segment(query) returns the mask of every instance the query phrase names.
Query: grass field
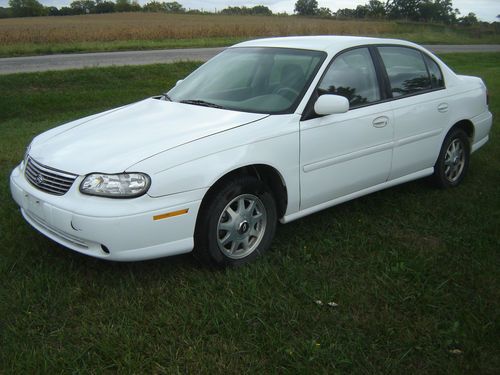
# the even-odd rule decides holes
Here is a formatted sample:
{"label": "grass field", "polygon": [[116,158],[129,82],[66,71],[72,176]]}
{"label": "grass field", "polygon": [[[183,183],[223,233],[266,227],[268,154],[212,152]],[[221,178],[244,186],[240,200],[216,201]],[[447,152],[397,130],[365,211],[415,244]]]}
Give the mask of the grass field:
{"label": "grass field", "polygon": [[[25,223],[8,193],[8,174],[23,156],[24,148],[35,134],[71,119],[162,92],[197,66],[193,63],[99,69],[0,76],[0,220],[1,251],[0,264],[0,374],[62,373],[89,374],[261,373],[430,374],[497,374],[500,367],[499,338],[500,285],[499,280],[500,252],[500,143],[500,54],[446,55],[445,60],[458,72],[482,76],[489,87],[495,120],[491,142],[473,156],[468,176],[460,188],[444,191],[434,189],[425,181],[417,181],[361,198],[278,228],[277,236],[267,256],[246,267],[222,272],[202,268],[189,255],[139,263],[124,264],[104,262],[76,254],[43,237]],[[326,305],[333,300],[338,307]]]}
{"label": "grass field", "polygon": [[116,13],[78,16],[0,19],[0,57],[10,56],[92,51],[135,50],[161,48],[203,47],[231,45],[239,41],[255,37],[275,36],[328,34],[399,37],[421,43],[469,44],[486,43],[500,43],[500,35],[492,29],[481,31],[475,28],[452,28],[442,25],[420,24],[407,24],[390,21],[339,21],[327,19],[280,16],[271,17],[261,16],[191,15],[181,14],[141,13]]}

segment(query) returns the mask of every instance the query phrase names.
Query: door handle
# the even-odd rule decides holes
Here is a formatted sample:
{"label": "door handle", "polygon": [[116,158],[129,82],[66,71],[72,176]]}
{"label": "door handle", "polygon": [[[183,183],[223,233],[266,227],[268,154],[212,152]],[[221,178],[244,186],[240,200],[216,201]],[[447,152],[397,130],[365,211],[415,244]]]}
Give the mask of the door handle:
{"label": "door handle", "polygon": [[439,112],[444,113],[448,111],[448,104],[446,103],[443,103],[439,104],[437,108]]}
{"label": "door handle", "polygon": [[388,123],[389,120],[388,117],[384,116],[382,116],[375,119],[374,119],[372,123],[374,127],[379,128],[385,127]]}

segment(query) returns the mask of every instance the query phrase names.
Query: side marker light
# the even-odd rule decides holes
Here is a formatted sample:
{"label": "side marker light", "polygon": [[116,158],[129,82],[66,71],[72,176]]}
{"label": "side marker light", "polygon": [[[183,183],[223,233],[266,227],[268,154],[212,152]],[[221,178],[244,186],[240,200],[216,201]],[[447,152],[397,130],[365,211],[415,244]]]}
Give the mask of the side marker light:
{"label": "side marker light", "polygon": [[183,210],[179,210],[166,213],[158,215],[153,216],[153,220],[160,220],[176,216],[182,215],[188,213],[189,209],[181,209]]}

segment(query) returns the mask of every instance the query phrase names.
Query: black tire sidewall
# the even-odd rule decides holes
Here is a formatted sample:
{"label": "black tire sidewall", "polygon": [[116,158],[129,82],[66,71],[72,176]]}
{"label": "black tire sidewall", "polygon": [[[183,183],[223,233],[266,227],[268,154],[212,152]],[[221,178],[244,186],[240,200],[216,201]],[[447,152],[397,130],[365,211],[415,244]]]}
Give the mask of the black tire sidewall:
{"label": "black tire sidewall", "polygon": [[[446,137],[441,148],[439,156],[437,161],[435,165],[434,178],[437,185],[442,188],[449,188],[458,186],[462,181],[464,179],[468,169],[470,157],[470,143],[467,134],[461,129],[452,129]],[[447,149],[450,145],[457,138],[462,144],[464,148],[465,152],[465,157],[464,166],[462,171],[459,177],[456,181],[452,182],[447,179],[445,175],[445,157]]]}
{"label": "black tire sidewall", "polygon": [[[225,267],[230,266],[238,266],[252,261],[262,253],[269,248],[275,233],[277,221],[277,213],[275,200],[266,184],[254,177],[241,177],[228,183],[208,197],[209,201],[200,214],[203,215],[199,223],[199,228],[197,228],[196,247],[203,260],[217,266]],[[252,194],[259,198],[262,202],[266,211],[267,219],[265,233],[260,243],[256,249],[246,257],[239,259],[232,259],[223,254],[217,243],[217,227],[220,216],[228,203],[233,199],[241,194]]]}

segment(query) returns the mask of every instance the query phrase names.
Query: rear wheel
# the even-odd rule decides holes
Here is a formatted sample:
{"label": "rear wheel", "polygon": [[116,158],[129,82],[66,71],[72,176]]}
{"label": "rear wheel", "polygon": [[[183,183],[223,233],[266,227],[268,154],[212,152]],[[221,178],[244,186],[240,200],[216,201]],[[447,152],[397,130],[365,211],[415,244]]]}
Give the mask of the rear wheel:
{"label": "rear wheel", "polygon": [[205,262],[219,266],[235,266],[249,262],[269,248],[276,229],[277,214],[275,201],[268,187],[261,181],[253,177],[243,177],[231,181],[209,195],[203,205],[197,225],[195,236],[196,246],[195,253]]}
{"label": "rear wheel", "polygon": [[470,144],[466,133],[461,129],[452,129],[446,137],[444,141],[437,161],[435,165],[433,179],[439,187],[444,188],[454,187],[460,184],[466,174],[468,168],[470,156]]}

